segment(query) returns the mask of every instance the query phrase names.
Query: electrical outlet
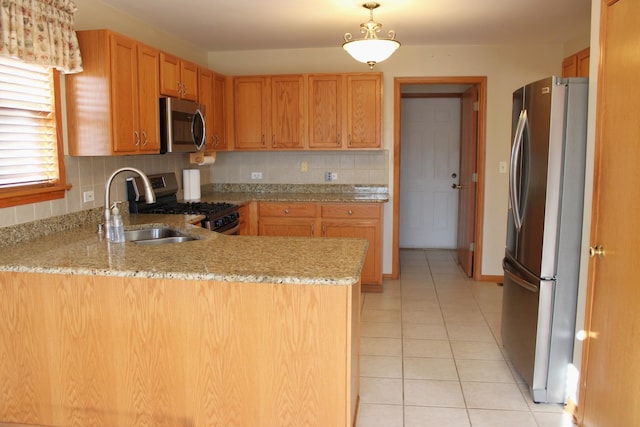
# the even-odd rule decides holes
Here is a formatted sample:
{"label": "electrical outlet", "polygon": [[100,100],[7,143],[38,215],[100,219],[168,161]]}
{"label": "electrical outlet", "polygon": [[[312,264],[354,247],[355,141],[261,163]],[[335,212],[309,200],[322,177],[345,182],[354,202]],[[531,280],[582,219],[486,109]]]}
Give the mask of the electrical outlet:
{"label": "electrical outlet", "polygon": [[338,179],[338,173],[336,172],[331,172],[331,181],[337,181]]}
{"label": "electrical outlet", "polygon": [[325,181],[328,182],[335,181],[338,179],[338,175],[337,172],[325,172]]}
{"label": "electrical outlet", "polygon": [[503,174],[507,172],[507,163],[505,161],[501,161],[500,163],[499,161],[499,173],[501,173]]}
{"label": "electrical outlet", "polygon": [[251,175],[251,179],[254,180],[261,180],[262,178],[262,173],[260,172],[252,172]]}
{"label": "electrical outlet", "polygon": [[86,203],[93,202],[95,199],[94,191],[90,191],[92,190],[83,192],[83,199],[84,203]]}

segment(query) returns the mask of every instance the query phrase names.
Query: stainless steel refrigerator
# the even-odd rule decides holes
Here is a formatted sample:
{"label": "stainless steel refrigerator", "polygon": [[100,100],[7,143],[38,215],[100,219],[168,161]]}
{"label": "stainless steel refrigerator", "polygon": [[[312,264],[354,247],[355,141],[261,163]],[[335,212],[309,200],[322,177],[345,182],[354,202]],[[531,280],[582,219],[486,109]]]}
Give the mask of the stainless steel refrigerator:
{"label": "stainless steel refrigerator", "polygon": [[512,144],[509,174],[509,204],[506,252],[503,262],[504,272],[502,322],[502,335],[505,352],[515,368],[528,384],[535,402],[565,403],[567,372],[573,354],[582,226],[587,119],[588,82],[586,78],[565,78],[551,77],[526,85],[513,93]]}

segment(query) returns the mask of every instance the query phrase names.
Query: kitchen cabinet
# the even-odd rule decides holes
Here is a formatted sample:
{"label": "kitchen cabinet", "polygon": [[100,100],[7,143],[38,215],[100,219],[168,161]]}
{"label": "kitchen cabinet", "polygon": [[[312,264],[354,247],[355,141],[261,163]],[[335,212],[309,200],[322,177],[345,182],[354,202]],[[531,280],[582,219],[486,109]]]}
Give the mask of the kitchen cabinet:
{"label": "kitchen cabinet", "polygon": [[277,76],[258,76],[236,77],[234,83],[235,149],[241,149],[257,150],[264,149],[299,149],[304,148],[304,100],[303,96],[304,80],[303,75],[281,75]]}
{"label": "kitchen cabinet", "polygon": [[198,97],[198,69],[197,65],[164,52],[160,52],[160,92],[162,95],[196,101]]}
{"label": "kitchen cabinet", "polygon": [[309,126],[308,135],[308,145],[310,149],[338,149],[342,147],[344,117],[343,98],[343,76],[339,74],[313,74],[308,76],[308,122]]}
{"label": "kitchen cabinet", "polygon": [[360,238],[368,240],[369,246],[361,274],[361,280],[364,291],[382,292],[382,273],[381,269],[382,253],[382,204],[344,204],[321,204],[321,237],[339,237]]}
{"label": "kitchen cabinet", "polygon": [[362,290],[376,292],[382,292],[382,204],[374,203],[313,203],[259,202],[258,213],[258,234],[262,236],[315,237],[338,237],[366,239],[369,243],[368,250],[361,274]]}
{"label": "kitchen cabinet", "polygon": [[589,77],[589,71],[590,49],[586,48],[564,59],[562,65],[562,77]]}
{"label": "kitchen cabinet", "polygon": [[259,235],[264,236],[312,237],[316,236],[317,206],[314,204],[264,202],[259,204],[258,217]]}
{"label": "kitchen cabinet", "polygon": [[365,74],[347,74],[346,79],[346,95],[347,99],[346,110],[346,149],[364,149],[381,148],[382,120],[382,84],[381,73],[367,73]]}
{"label": "kitchen cabinet", "polygon": [[251,201],[241,204],[239,207],[239,214],[240,216],[239,220],[240,224],[239,235],[250,236],[254,236],[258,235],[257,214],[258,205],[256,201]]}
{"label": "kitchen cabinet", "polygon": [[309,149],[373,149],[381,147],[382,94],[382,75],[378,73],[352,74],[311,74],[308,78],[308,93]]}
{"label": "kitchen cabinet", "polygon": [[224,109],[224,102],[225,96],[224,92],[225,86],[225,77],[210,70],[200,67],[198,69],[198,102],[204,106],[206,134],[206,146],[205,150],[208,152],[217,151],[223,151],[227,149],[227,145],[225,137]]}
{"label": "kitchen cabinet", "polygon": [[131,154],[158,154],[160,150],[159,129],[159,51],[129,38],[107,30],[77,31],[80,48],[83,53],[83,73],[65,75],[69,154],[79,156],[124,155]]}

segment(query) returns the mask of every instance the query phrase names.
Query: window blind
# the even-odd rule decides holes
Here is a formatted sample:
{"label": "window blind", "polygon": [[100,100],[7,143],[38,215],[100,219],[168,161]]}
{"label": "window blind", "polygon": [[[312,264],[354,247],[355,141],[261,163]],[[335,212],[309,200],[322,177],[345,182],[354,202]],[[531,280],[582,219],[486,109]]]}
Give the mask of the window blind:
{"label": "window blind", "polygon": [[53,83],[53,74],[50,69],[25,63],[0,56],[0,188],[18,187],[37,184],[53,184],[59,180],[57,140]]}

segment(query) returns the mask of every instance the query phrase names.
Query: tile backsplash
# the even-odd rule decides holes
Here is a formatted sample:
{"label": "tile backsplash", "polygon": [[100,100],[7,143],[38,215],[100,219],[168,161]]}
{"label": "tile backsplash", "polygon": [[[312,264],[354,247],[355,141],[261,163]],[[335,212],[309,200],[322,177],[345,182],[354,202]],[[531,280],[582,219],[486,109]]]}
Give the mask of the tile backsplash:
{"label": "tile backsplash", "polygon": [[[130,166],[151,174],[175,171],[181,188],[182,168],[197,168],[201,169],[201,183],[304,184],[325,184],[325,172],[335,172],[338,178],[330,184],[388,184],[389,153],[385,151],[276,152],[218,152],[215,164],[204,166],[189,165],[189,155],[182,153],[158,155],[97,157],[79,157],[65,156],[67,184],[71,186],[64,199],[36,203],[0,209],[0,227],[13,225],[103,206],[105,182],[112,172],[121,167]],[[114,180],[111,191],[111,200],[126,200],[125,180],[129,173],[121,173]],[[87,191],[94,191],[94,201],[83,203],[83,194]],[[261,172],[262,180],[252,179],[252,172]]]}

